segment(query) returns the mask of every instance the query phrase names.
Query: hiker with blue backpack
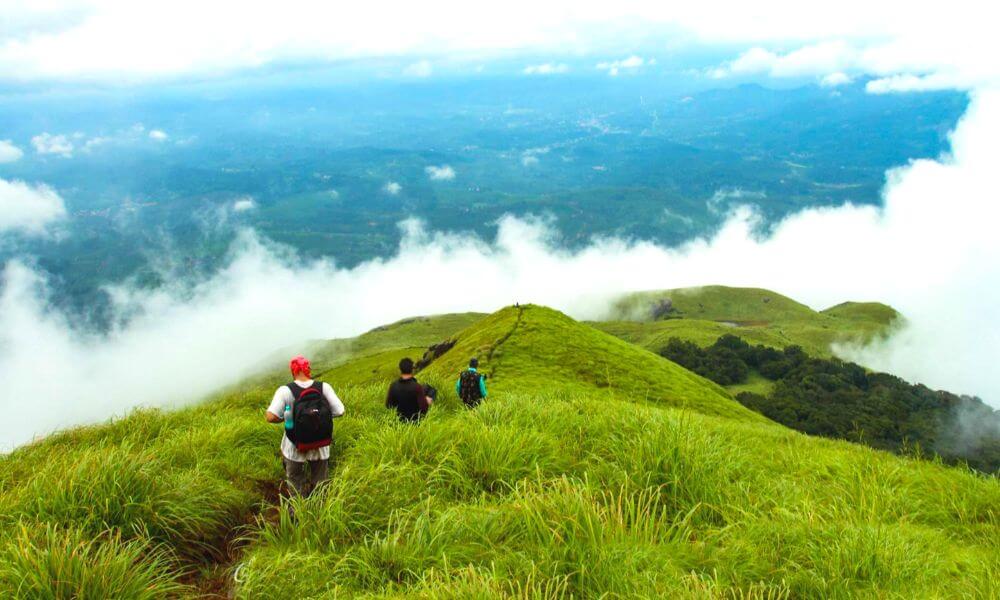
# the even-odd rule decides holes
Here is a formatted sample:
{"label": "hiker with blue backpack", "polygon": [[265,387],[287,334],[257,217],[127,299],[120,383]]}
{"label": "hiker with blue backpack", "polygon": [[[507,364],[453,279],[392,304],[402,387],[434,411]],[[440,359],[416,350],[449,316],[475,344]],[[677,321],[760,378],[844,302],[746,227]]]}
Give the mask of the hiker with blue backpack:
{"label": "hiker with blue backpack", "polygon": [[455,389],[457,394],[463,402],[469,408],[475,408],[488,395],[485,381],[486,377],[478,372],[479,359],[471,358],[468,369],[461,373],[456,383]]}
{"label": "hiker with blue backpack", "polygon": [[[306,497],[328,478],[330,450],[333,432],[333,419],[344,415],[345,407],[329,384],[312,380],[309,360],[300,355],[290,360],[290,370],[293,377],[292,382],[277,389],[265,415],[268,423],[284,423],[284,433],[281,443],[281,448],[287,481],[293,492]],[[308,476],[306,472],[306,463],[310,466]]]}

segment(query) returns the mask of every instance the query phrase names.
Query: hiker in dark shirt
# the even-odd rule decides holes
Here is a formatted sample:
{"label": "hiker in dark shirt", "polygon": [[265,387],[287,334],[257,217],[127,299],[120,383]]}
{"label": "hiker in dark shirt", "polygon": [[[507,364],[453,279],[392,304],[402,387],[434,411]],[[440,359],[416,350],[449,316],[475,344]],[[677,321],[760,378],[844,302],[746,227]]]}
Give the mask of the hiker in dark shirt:
{"label": "hiker in dark shirt", "polygon": [[427,412],[433,400],[428,394],[426,389],[413,377],[414,363],[410,358],[404,358],[399,362],[400,377],[389,386],[386,402],[386,407],[395,409],[400,422],[416,422]]}

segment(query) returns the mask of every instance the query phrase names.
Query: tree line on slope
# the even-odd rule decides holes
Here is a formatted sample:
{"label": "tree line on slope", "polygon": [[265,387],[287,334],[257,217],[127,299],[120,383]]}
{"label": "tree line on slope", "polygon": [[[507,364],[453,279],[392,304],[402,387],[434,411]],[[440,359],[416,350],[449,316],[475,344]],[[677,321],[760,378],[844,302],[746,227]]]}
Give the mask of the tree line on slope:
{"label": "tree line on slope", "polygon": [[948,462],[964,462],[974,469],[987,472],[1000,472],[1000,414],[976,397],[964,396],[909,383],[893,375],[868,371],[859,365],[841,360],[810,357],[798,346],[789,346],[782,350],[762,345],[753,346],[735,335],[723,335],[711,346],[703,348],[692,342],[672,337],[659,354],[723,386],[746,383],[753,371],[775,384],[768,395],[746,391],[737,394],[736,399],[747,407],[791,428],[813,435],[844,439],[903,454],[935,453]]}

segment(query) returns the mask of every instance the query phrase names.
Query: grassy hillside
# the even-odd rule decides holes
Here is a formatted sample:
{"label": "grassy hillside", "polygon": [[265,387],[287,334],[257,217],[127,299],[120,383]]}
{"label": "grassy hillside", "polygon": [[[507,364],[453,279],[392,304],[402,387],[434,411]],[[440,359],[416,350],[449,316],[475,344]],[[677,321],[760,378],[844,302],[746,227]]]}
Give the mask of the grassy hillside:
{"label": "grassy hillside", "polygon": [[[610,321],[589,323],[595,328],[652,351],[659,351],[671,337],[675,337],[694,342],[701,346],[709,346],[722,336],[728,334],[734,334],[748,341],[780,348],[796,343],[780,333],[765,327],[738,327],[718,322],[693,319],[671,319],[659,321]],[[822,347],[813,347],[808,350],[818,354],[829,355],[829,350]]]}
{"label": "grassy hillside", "polygon": [[485,317],[484,313],[455,313],[449,314],[408,318],[395,323],[375,328],[355,338],[327,340],[315,342],[311,351],[312,361],[318,370],[322,371],[345,363],[353,359],[386,351],[404,348],[426,347],[449,337]]}
{"label": "grassy hillside", "polygon": [[707,414],[716,414],[754,420],[756,415],[732,400],[722,388],[648,351],[576,322],[559,312],[543,307],[529,305],[502,310],[458,334],[456,346],[431,364],[425,372],[431,378],[445,379],[454,376],[466,366],[470,357],[480,358],[480,370],[488,376],[491,386],[499,392],[516,392],[527,389],[587,393],[601,392],[609,400],[641,400],[694,409]]}
{"label": "grassy hillside", "polygon": [[[643,292],[629,295],[619,303],[618,310],[635,315],[637,310],[643,312],[648,303],[669,297],[677,317],[716,321],[728,321],[736,323],[750,323],[781,322],[808,319],[815,313],[810,308],[794,300],[771,291],[757,288],[736,288],[724,286],[706,286],[702,287]],[[646,316],[640,313],[639,318]]]}
{"label": "grassy hillside", "polygon": [[[337,424],[330,486],[309,500],[292,500],[297,518],[276,507],[281,469],[276,452],[281,430],[263,423],[262,412],[283,372],[184,411],[141,411],[114,423],[62,433],[0,459],[0,597],[47,598],[295,597],[454,598],[668,597],[673,598],[996,598],[1000,594],[1000,481],[927,461],[901,458],[845,442],[808,437],[749,414],[708,382],[655,355],[542,307],[507,308],[453,334],[457,344],[420,374],[443,393],[428,418],[417,426],[402,426],[383,410],[385,362],[414,349],[412,337],[328,373],[349,411]],[[491,397],[476,411],[461,409],[451,387],[455,372],[475,353],[491,376]]]}
{"label": "grassy hillside", "polygon": [[399,376],[398,363],[402,358],[407,357],[416,360],[424,353],[425,347],[408,347],[378,352],[347,361],[323,372],[318,372],[313,375],[319,379],[335,382],[340,385],[353,385],[370,382],[389,382]]}
{"label": "grassy hillside", "polygon": [[841,319],[852,320],[856,322],[887,326],[900,317],[899,313],[885,304],[874,302],[845,302],[821,311],[822,314]]}
{"label": "grassy hillside", "polygon": [[[831,357],[831,345],[836,342],[865,341],[886,333],[899,317],[895,310],[883,304],[847,302],[819,312],[782,295],[763,289],[707,286],[631,294],[621,299],[612,310],[612,321],[592,324],[597,328],[654,351],[660,350],[672,336],[707,346],[724,334],[734,334],[752,343],[781,348],[790,345],[799,345],[812,355]],[[671,310],[665,311],[667,299]]]}

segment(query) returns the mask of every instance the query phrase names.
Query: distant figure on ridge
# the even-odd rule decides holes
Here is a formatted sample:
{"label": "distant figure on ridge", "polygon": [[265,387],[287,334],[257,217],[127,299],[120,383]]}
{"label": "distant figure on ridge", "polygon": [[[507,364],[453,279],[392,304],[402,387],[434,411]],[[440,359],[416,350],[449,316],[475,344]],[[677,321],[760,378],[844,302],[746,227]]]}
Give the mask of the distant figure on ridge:
{"label": "distant figure on ridge", "polygon": [[414,367],[414,361],[407,357],[399,361],[400,377],[389,386],[386,401],[386,408],[394,408],[401,422],[415,423],[428,412],[436,394],[433,387],[421,385],[413,375]]}
{"label": "distant figure on ridge", "polygon": [[[344,415],[346,409],[329,384],[312,380],[309,360],[300,355],[289,361],[293,382],[278,388],[265,414],[268,423],[284,423],[284,433],[281,443],[281,448],[287,481],[294,492],[307,497],[328,478],[330,450],[333,432],[333,419]],[[307,478],[305,464],[309,462],[309,474]]]}
{"label": "distant figure on ridge", "polygon": [[478,373],[478,358],[472,358],[469,364],[469,368],[461,373],[455,385],[456,392],[468,408],[475,408],[481,401],[487,397],[487,390],[485,380],[485,376]]}

